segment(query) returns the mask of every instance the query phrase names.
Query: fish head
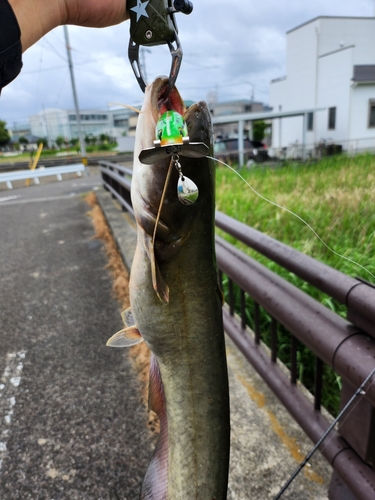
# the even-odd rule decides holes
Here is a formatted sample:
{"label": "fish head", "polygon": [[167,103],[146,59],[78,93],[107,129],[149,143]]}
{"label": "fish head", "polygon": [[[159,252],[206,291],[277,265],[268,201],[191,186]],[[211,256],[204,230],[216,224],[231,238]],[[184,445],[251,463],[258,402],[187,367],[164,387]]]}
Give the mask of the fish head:
{"label": "fish head", "polygon": [[135,151],[136,159],[142,150],[152,147],[155,136],[156,127],[160,117],[164,114],[174,110],[182,116],[186,112],[186,107],[176,87],[173,87],[171,92],[168,95],[168,79],[164,77],[159,77],[151,84],[146,87],[144,101],[140,115],[137,124]]}
{"label": "fish head", "polygon": [[[195,158],[179,157],[182,174],[192,180],[197,186],[200,194],[197,201],[191,206],[182,205],[178,198],[177,187],[179,176],[177,169],[173,166],[166,186],[167,173],[170,169],[171,157],[166,156],[150,165],[143,164],[139,159],[139,155],[143,150],[153,147],[158,123],[161,116],[169,112],[176,112],[182,116],[183,121],[187,126],[187,131],[190,142],[201,142],[207,145],[209,151],[212,155],[213,133],[210,114],[206,103],[200,102],[193,105],[187,109],[176,87],[169,92],[169,80],[164,77],[159,77],[146,88],[144,102],[137,124],[132,187],[132,200],[137,222],[148,235],[152,236],[155,226],[155,222],[158,212],[160,216],[156,233],[158,242],[167,244],[171,242],[175,243],[186,235],[188,225],[205,209],[203,205],[207,203],[207,196],[213,198],[213,170],[212,163],[205,158]],[[163,201],[161,206],[162,194]]]}

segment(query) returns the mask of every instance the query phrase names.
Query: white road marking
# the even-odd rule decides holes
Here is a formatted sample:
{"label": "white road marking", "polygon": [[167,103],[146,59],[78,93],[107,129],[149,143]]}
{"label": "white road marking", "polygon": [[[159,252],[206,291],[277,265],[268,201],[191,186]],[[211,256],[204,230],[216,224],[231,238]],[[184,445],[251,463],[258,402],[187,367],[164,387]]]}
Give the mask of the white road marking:
{"label": "white road marking", "polygon": [[12,200],[19,198],[20,198],[20,195],[11,195],[13,196],[1,197],[0,198],[0,203],[3,202],[9,201]]}
{"label": "white road marking", "polygon": [[8,353],[6,357],[6,366],[1,377],[0,390],[0,471],[1,473],[2,464],[7,452],[7,442],[9,431],[9,427],[11,423],[14,411],[13,409],[16,403],[16,393],[21,381],[21,376],[23,368],[23,363],[22,361],[25,357],[26,351],[22,350],[16,353]]}
{"label": "white road marking", "polygon": [[99,183],[72,183],[72,187],[90,187],[94,189],[95,190],[97,190],[101,184]]}
{"label": "white road marking", "polygon": [[80,193],[74,194],[76,193],[71,193],[73,194],[66,195],[43,197],[38,198],[24,199],[13,201],[7,201],[2,205],[5,206],[21,204],[36,203],[40,202],[53,201],[59,200],[70,199],[73,197],[80,197],[81,195]]}

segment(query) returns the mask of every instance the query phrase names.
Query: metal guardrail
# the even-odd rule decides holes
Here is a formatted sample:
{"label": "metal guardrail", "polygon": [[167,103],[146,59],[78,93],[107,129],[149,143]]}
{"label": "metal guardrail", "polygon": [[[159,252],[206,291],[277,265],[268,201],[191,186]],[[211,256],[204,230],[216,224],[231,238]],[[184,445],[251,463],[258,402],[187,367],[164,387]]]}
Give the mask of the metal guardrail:
{"label": "metal guardrail", "polygon": [[[323,363],[333,368],[343,381],[341,400],[343,406],[375,367],[375,287],[365,282],[352,278],[321,263],[217,211],[216,226],[301,278],[346,306],[348,311],[348,319],[344,319],[302,291],[219,237],[216,238],[216,254],[221,277],[224,272],[228,279],[229,301],[223,312],[225,330],[245,356],[266,382],[311,440],[316,443],[330,424],[321,412],[321,403]],[[330,500],[353,498],[368,500],[375,498],[375,383],[372,383],[337,431],[333,431],[319,449],[334,469],[330,489]],[[101,171],[104,185],[126,210],[133,212],[130,198],[131,170],[109,162],[101,162]],[[298,383],[297,368],[297,342],[304,343],[316,356],[314,401],[306,395]],[[278,342],[277,328],[279,323],[290,332],[290,370],[288,376],[277,360]],[[260,307],[271,316],[271,345],[270,354],[261,346]],[[254,300],[254,335],[250,334],[246,326],[246,296]],[[235,315],[233,284],[240,288],[241,311]]]}
{"label": "metal guardrail", "polygon": [[100,170],[105,188],[110,191],[112,196],[116,197],[124,209],[134,214],[130,195],[131,185],[132,169],[125,167],[109,161],[100,161]]}
{"label": "metal guardrail", "polygon": [[5,182],[8,188],[12,190],[12,181],[20,180],[33,179],[36,184],[39,184],[39,177],[53,176],[56,175],[59,180],[62,180],[61,175],[71,173],[76,173],[80,175],[86,171],[85,166],[81,163],[77,163],[77,164],[65,166],[56,167],[52,167],[47,169],[43,168],[39,168],[34,170],[26,170],[16,171],[10,172],[0,173],[0,183]]}

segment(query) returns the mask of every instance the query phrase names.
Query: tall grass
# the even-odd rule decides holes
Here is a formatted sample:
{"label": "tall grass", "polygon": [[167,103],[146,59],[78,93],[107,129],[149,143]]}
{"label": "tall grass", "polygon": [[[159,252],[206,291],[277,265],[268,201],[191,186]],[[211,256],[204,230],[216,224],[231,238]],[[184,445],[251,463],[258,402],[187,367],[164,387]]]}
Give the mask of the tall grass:
{"label": "tall grass", "polygon": [[[340,156],[323,159],[317,163],[289,164],[275,168],[258,166],[250,170],[242,169],[240,173],[253,188],[265,197],[297,214],[309,224],[329,247],[338,254],[357,262],[375,275],[375,155],[365,154],[354,157]],[[363,269],[337,255],[324,246],[308,227],[291,214],[268,203],[259,197],[231,170],[221,166],[217,170],[217,209],[350,276],[358,276],[375,283],[374,278]],[[250,255],[342,316],[346,315],[345,307],[278,265],[219,231],[220,235]],[[325,367],[323,403],[334,415],[338,412],[340,380],[332,371]],[[304,384],[311,390],[313,386],[314,356],[305,346],[299,346],[299,370]],[[279,330],[279,356],[287,365],[289,360],[289,336],[282,326]],[[263,339],[267,342],[267,314],[262,319],[264,332]]]}

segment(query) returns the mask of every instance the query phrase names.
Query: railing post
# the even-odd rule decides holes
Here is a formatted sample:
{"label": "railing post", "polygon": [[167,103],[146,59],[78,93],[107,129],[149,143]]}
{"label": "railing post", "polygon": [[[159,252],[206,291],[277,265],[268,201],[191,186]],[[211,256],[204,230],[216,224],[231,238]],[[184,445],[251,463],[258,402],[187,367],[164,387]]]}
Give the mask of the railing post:
{"label": "railing post", "polygon": [[238,168],[239,169],[244,166],[244,124],[243,120],[239,120],[238,125],[238,159],[239,163]]}
{"label": "railing post", "polygon": [[[346,417],[339,424],[338,430],[340,434],[348,443],[364,462],[368,464],[372,469],[375,469],[375,409],[371,403],[366,399],[362,397],[356,403]],[[335,471],[332,475],[329,491],[329,500],[357,500],[352,495],[342,479]],[[349,306],[347,316],[350,321],[370,336],[374,338],[375,324],[368,319],[363,317],[357,312],[352,311]],[[343,380],[341,395],[341,409],[348,402],[358,388]],[[362,284],[366,284],[371,288],[375,287],[371,284],[360,280]],[[371,382],[375,383],[373,379]]]}
{"label": "railing post", "polygon": [[302,144],[302,160],[305,161],[306,159],[306,136],[307,128],[308,116],[306,112],[303,116],[303,125]]}

